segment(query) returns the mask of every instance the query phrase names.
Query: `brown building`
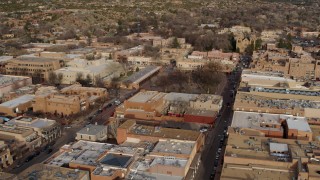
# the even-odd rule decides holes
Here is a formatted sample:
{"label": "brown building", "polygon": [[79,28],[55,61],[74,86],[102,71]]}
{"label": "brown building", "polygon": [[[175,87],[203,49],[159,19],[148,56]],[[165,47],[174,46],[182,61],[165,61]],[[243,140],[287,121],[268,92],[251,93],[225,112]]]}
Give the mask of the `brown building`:
{"label": "brown building", "polygon": [[33,57],[29,57],[27,58],[19,58],[11,60],[5,65],[6,69],[6,74],[10,75],[14,75],[27,76],[32,77],[33,81],[34,82],[39,83],[48,80],[49,74],[49,73],[61,68],[62,67],[64,63],[62,60],[53,59],[41,58]]}
{"label": "brown building", "polygon": [[60,91],[62,94],[69,95],[78,95],[82,97],[90,97],[91,101],[93,101],[101,99],[106,99],[108,95],[108,93],[106,89],[104,88],[84,87],[82,87],[82,85],[78,83],[77,83],[75,84],[74,84],[64,88]]}
{"label": "brown building", "polygon": [[270,49],[272,50],[254,52],[253,57],[253,61],[251,64],[251,69],[256,70],[266,71],[279,72],[283,74],[284,76],[289,77],[293,79],[312,80],[319,79],[320,77],[320,61],[313,58],[310,53],[304,51],[301,47],[297,46],[293,46],[292,53],[287,50],[276,48]]}
{"label": "brown building", "polygon": [[264,113],[283,114],[289,114],[297,116],[304,116],[308,118],[319,117],[320,113],[319,107],[320,107],[318,91],[299,89],[300,90],[281,88],[267,88],[255,87],[251,88],[250,92],[238,91],[233,108],[236,111],[243,111]]}
{"label": "brown building", "polygon": [[[223,165],[220,179],[296,179],[319,179],[320,175],[315,172],[320,166],[317,159],[318,149],[320,145],[318,142],[311,142],[302,140],[280,139],[276,139],[264,137],[252,137],[245,132],[237,131],[236,128],[228,128],[229,135],[223,161]],[[220,171],[216,172],[219,176]],[[312,147],[308,145],[312,143]]]}
{"label": "brown building", "polygon": [[87,109],[91,105],[93,105],[96,101],[106,99],[107,95],[107,90],[103,88],[83,87],[79,84],[75,84],[62,89],[61,91],[57,91],[54,87],[52,88],[47,87],[37,91],[33,104],[33,110],[34,112],[38,111],[48,113],[64,116],[67,115],[71,115]]}
{"label": "brown building", "polygon": [[195,131],[179,129],[166,128],[137,124],[135,120],[127,120],[121,125],[117,128],[117,140],[118,144],[120,144],[128,140],[137,139],[140,141],[146,141],[157,142],[162,139],[163,140],[168,140],[173,139],[187,141],[195,141],[197,145],[196,151],[197,151],[203,146],[204,140],[204,135],[199,132]]}
{"label": "brown building", "polygon": [[1,104],[0,105],[0,112],[4,113],[4,114],[12,116],[16,116],[24,113],[30,110],[32,110],[32,102],[35,97],[36,96],[27,94],[5,102]]}
{"label": "brown building", "polygon": [[13,163],[13,159],[9,148],[8,147],[4,142],[5,141],[0,141],[0,170],[2,170],[6,168],[12,164]]}
{"label": "brown building", "polygon": [[221,96],[206,94],[193,94],[175,93],[173,92],[169,93],[165,93],[154,91],[143,91],[135,95],[131,98],[125,101],[122,105],[117,108],[115,113],[115,117],[122,118],[124,117],[129,118],[134,118],[148,120],[162,121],[166,120],[183,121],[200,123],[213,124],[217,114],[222,106],[222,100]]}
{"label": "brown building", "polygon": [[37,164],[33,165],[22,172],[20,172],[18,176],[20,180],[21,179],[30,179],[34,177],[37,177],[37,179],[42,180],[52,180],[56,179],[73,180],[90,180],[90,174],[88,171],[78,170],[71,169],[62,167],[58,167],[42,164],[38,163],[40,164]]}
{"label": "brown building", "polygon": [[22,151],[26,150],[27,151],[32,151],[41,146],[41,138],[36,131],[29,127],[25,127],[10,125],[0,125],[0,135],[2,138],[9,139],[14,139],[20,143],[20,144],[24,144],[26,145],[26,149],[19,149]]}
{"label": "brown building", "polygon": [[61,136],[61,128],[59,124],[54,120],[38,118],[22,116],[21,116],[13,119],[12,119],[5,124],[8,125],[25,127],[30,127],[34,129],[42,138],[42,143],[49,143],[56,140],[57,138]]}
{"label": "brown building", "polygon": [[249,129],[256,132],[257,136],[262,136],[278,138],[286,138],[302,140],[312,140],[313,134],[309,125],[305,117],[298,117],[290,115],[280,114],[258,113],[253,112],[235,111],[233,117],[231,127],[242,129]]}
{"label": "brown building", "polygon": [[129,49],[122,50],[114,52],[113,57],[113,59],[117,59],[118,60],[122,59],[126,59],[130,56],[134,56],[142,53],[142,52],[144,48],[144,47],[140,45]]}
{"label": "brown building", "polygon": [[86,105],[86,99],[82,99],[78,96],[73,95],[69,96],[67,95],[53,94],[49,94],[51,95],[43,96],[36,96],[33,103],[33,111],[36,112],[40,112],[49,113],[62,116],[75,114],[83,110],[87,109],[88,105],[87,103]]}

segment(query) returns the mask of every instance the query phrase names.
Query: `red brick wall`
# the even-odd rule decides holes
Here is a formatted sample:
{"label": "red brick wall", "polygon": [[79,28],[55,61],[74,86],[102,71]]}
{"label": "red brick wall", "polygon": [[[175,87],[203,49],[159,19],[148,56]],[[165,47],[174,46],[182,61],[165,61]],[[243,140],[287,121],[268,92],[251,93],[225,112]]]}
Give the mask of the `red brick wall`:
{"label": "red brick wall", "polygon": [[213,124],[215,120],[215,117],[209,117],[201,116],[189,115],[185,114],[184,117],[184,121],[187,122],[203,123],[208,124]]}

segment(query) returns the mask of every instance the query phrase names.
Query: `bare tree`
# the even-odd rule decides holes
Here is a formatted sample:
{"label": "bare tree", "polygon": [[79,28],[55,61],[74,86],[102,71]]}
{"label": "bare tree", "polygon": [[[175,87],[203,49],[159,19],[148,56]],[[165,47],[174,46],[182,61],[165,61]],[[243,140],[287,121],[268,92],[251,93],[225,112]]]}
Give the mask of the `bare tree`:
{"label": "bare tree", "polygon": [[192,72],[192,78],[194,82],[197,82],[199,88],[201,88],[209,93],[215,90],[216,86],[220,83],[222,75],[221,71],[223,68],[221,65],[221,64],[215,62],[211,62],[207,64],[207,65]]}
{"label": "bare tree", "polygon": [[52,85],[55,85],[57,82],[57,74],[54,72],[50,72],[48,78],[48,83]]}
{"label": "bare tree", "polygon": [[102,88],[106,86],[105,85],[103,81],[103,79],[98,76],[96,76],[95,79],[95,86],[98,87]]}
{"label": "bare tree", "polygon": [[126,77],[129,70],[129,64],[127,58],[123,57],[120,57],[118,61],[122,66],[125,72],[125,75]]}
{"label": "bare tree", "polygon": [[63,74],[62,73],[58,73],[57,78],[57,83],[60,85],[62,82],[63,78]]}

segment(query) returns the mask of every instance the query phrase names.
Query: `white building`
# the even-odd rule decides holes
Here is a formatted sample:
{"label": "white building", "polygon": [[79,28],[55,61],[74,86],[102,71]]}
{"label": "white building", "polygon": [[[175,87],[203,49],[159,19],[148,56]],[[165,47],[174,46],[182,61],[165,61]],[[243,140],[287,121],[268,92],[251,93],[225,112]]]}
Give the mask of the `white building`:
{"label": "white building", "polygon": [[89,74],[95,84],[95,77],[107,79],[111,79],[114,77],[119,77],[121,73],[125,72],[120,64],[120,63],[109,60],[102,59],[94,60],[77,59],[67,63],[67,67],[62,68],[55,71],[56,75],[57,74],[61,73],[63,75],[62,84],[72,84],[76,82],[77,74],[80,73],[83,75],[83,78],[86,78]]}
{"label": "white building", "polygon": [[88,125],[79,131],[77,132],[76,139],[79,140],[96,141],[102,141],[107,139],[107,126],[101,125],[96,125],[90,124]]}

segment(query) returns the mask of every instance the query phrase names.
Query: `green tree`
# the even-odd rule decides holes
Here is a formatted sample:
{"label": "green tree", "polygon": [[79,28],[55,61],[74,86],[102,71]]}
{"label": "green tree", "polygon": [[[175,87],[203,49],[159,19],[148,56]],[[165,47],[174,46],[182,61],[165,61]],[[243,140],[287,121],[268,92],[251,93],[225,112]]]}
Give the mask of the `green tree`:
{"label": "green tree", "polygon": [[262,40],[260,38],[256,40],[255,43],[255,50],[261,49],[262,45]]}
{"label": "green tree", "polygon": [[171,44],[171,48],[180,48],[181,47],[179,42],[177,38],[178,37],[174,37],[174,38]]}

